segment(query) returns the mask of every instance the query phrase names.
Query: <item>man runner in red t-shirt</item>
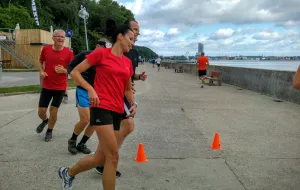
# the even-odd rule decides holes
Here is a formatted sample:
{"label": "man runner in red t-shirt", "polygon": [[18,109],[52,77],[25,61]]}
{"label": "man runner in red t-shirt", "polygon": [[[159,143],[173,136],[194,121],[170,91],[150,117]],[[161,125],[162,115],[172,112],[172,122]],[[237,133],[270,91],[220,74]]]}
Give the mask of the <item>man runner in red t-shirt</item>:
{"label": "man runner in red t-shirt", "polygon": [[[202,51],[200,57],[198,57],[197,62],[197,64],[196,64],[198,68],[198,75],[200,80],[204,79],[207,73],[207,65],[209,65],[209,60],[205,55],[204,57],[205,53],[203,52]],[[203,88],[203,84],[201,87]]]}
{"label": "man runner in red t-shirt", "polygon": [[[58,110],[63,99],[65,92],[67,88],[68,76],[67,70],[66,68],[68,64],[73,58],[73,53],[71,50],[64,46],[65,36],[65,32],[62,30],[55,30],[53,33],[53,45],[44,46],[41,53],[40,58],[41,67],[40,68],[40,75],[42,79],[42,88],[39,101],[38,115],[42,119],[42,123],[36,128],[36,133],[41,133],[46,125],[48,124],[48,129],[45,136],[45,142],[52,140],[52,131],[57,120],[57,116]],[[51,99],[52,99],[50,110],[50,115],[49,120],[46,113]]]}

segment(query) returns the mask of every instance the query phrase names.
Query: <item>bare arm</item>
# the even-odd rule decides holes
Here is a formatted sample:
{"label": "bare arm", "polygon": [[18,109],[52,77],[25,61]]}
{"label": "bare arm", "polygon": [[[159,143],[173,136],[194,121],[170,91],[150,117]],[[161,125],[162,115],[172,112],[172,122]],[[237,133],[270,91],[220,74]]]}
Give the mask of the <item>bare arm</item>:
{"label": "bare arm", "polygon": [[293,87],[296,89],[300,90],[300,66],[299,66],[297,71],[294,77],[293,82]]}
{"label": "bare arm", "polygon": [[131,78],[130,78],[127,86],[125,91],[125,95],[127,99],[131,105],[131,108],[129,110],[130,114],[126,116],[129,117],[133,117],[135,115],[136,111],[136,105],[134,103],[134,97],[133,93],[132,88]]}
{"label": "bare arm", "polygon": [[46,78],[44,77],[48,76],[46,72],[44,70],[44,63],[46,62],[42,61],[44,62],[40,61],[39,70],[41,79],[42,78]]}
{"label": "bare arm", "polygon": [[132,89],[132,83],[130,78],[129,81],[125,91],[125,95],[127,99],[130,103],[130,104],[134,103],[134,97]]}

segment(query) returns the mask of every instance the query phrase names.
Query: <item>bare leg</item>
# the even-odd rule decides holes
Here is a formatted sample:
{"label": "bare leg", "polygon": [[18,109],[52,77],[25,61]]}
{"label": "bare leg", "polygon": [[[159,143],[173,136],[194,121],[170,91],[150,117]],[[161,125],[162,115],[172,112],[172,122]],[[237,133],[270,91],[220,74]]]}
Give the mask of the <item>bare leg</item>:
{"label": "bare leg", "polygon": [[133,118],[129,118],[129,119],[122,120],[120,129],[119,131],[115,131],[116,136],[118,144],[119,149],[123,143],[125,139],[129,134],[133,132],[134,128],[134,122]]}
{"label": "bare leg", "polygon": [[102,181],[104,190],[115,190],[116,175],[115,177],[118,160],[118,149],[117,142],[112,125],[105,125],[103,126],[94,126],[96,132],[99,140],[99,144],[95,155],[89,155],[85,157],[78,162],[71,168],[69,170],[69,175],[72,177],[80,173],[91,169],[99,165],[104,165],[105,168],[103,174]]}
{"label": "bare leg", "polygon": [[51,106],[50,109],[50,116],[48,125],[48,129],[53,129],[57,120],[57,118],[58,108],[53,106]]}
{"label": "bare leg", "polygon": [[47,108],[45,108],[39,107],[38,110],[38,116],[39,116],[41,120],[45,121],[47,119],[47,115],[46,111],[47,113]]}
{"label": "bare leg", "polygon": [[90,113],[89,108],[86,108],[78,106],[78,111],[80,119],[78,123],[75,125],[74,130],[74,134],[79,135],[89,123],[90,119]]}

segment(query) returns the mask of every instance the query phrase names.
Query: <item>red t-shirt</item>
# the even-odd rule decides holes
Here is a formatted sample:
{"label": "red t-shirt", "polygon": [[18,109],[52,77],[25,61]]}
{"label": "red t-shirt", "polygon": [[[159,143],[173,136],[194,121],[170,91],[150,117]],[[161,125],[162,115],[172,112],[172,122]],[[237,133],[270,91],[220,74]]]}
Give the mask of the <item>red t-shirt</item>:
{"label": "red t-shirt", "polygon": [[44,71],[49,75],[45,77],[42,82],[42,88],[44,88],[52,90],[66,90],[67,86],[67,78],[68,74],[64,74],[56,73],[55,70],[55,66],[61,65],[65,68],[67,68],[67,65],[72,61],[73,57],[73,52],[69,49],[65,47],[60,51],[55,51],[52,47],[52,45],[48,45],[43,47],[40,57],[40,62],[44,62]]}
{"label": "red t-shirt", "polygon": [[133,70],[132,63],[127,57],[123,55],[122,58],[118,57],[111,53],[111,48],[100,48],[87,55],[86,58],[91,66],[96,66],[96,73],[94,83],[94,88],[98,96],[100,103],[98,107],[104,109],[112,111],[119,113],[124,113],[124,100],[125,90],[128,84],[129,80],[133,74]]}
{"label": "red t-shirt", "polygon": [[204,56],[200,56],[197,60],[198,64],[199,62],[198,70],[206,70],[207,66],[208,58]]}

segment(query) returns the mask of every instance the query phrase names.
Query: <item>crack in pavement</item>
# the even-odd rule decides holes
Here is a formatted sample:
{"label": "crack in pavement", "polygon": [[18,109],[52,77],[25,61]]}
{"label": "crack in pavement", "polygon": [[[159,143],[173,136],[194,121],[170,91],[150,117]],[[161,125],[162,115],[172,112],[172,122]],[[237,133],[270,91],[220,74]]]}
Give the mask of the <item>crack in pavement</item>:
{"label": "crack in pavement", "polygon": [[0,130],[3,126],[4,127],[13,122],[19,119],[32,112],[36,110],[37,109],[34,109],[30,111],[25,113],[25,114],[22,115],[4,124],[0,126]]}
{"label": "crack in pavement", "polygon": [[229,165],[225,159],[225,163],[235,176],[240,183],[244,188],[246,190],[247,190],[247,189],[243,183],[239,178],[237,175]]}

